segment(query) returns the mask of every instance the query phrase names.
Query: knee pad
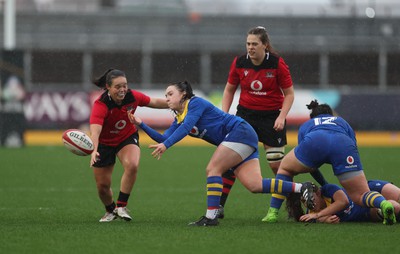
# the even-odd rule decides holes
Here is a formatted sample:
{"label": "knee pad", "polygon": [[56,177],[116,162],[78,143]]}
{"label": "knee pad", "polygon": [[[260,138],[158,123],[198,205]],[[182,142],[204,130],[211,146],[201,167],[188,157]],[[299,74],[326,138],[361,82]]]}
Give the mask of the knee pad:
{"label": "knee pad", "polygon": [[282,160],[284,156],[285,148],[286,147],[272,147],[267,149],[266,150],[266,158],[269,163],[278,162]]}

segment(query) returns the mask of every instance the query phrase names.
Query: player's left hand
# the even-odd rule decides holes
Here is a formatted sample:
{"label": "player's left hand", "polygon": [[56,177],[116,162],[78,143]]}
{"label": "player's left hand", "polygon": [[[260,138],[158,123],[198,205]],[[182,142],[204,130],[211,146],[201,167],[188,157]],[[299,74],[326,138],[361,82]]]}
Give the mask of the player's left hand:
{"label": "player's left hand", "polygon": [[100,154],[96,151],[98,150],[94,150],[91,155],[90,166],[91,167],[93,167],[93,164],[99,160],[99,158]]}
{"label": "player's left hand", "polygon": [[316,213],[309,213],[311,214],[306,214],[301,216],[299,220],[303,222],[307,222],[312,221],[318,219],[318,214]]}
{"label": "player's left hand", "polygon": [[162,154],[167,150],[166,146],[162,143],[158,143],[160,144],[153,145],[149,145],[149,148],[154,149],[153,153],[152,151],[152,156],[158,160],[160,159]]}
{"label": "player's left hand", "polygon": [[274,126],[273,128],[277,131],[282,131],[285,126],[285,118],[282,118],[282,119],[278,117],[275,121]]}
{"label": "player's left hand", "polygon": [[330,216],[327,218],[326,218],[324,222],[327,223],[336,224],[340,222],[340,218],[336,215],[332,215]]}
{"label": "player's left hand", "polygon": [[127,112],[128,116],[128,117],[131,123],[139,125],[142,123],[142,119],[136,116],[132,113],[132,110],[130,110]]}

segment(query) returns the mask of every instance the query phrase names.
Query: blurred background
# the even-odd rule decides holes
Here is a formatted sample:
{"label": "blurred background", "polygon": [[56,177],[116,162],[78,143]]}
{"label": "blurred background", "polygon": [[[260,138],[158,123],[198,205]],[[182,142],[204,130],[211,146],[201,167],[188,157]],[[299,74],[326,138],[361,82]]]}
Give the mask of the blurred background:
{"label": "blurred background", "polygon": [[[58,130],[83,127],[88,121],[92,102],[100,92],[90,81],[92,76],[98,76],[111,67],[125,71],[131,88],[156,96],[162,96],[167,82],[187,80],[195,87],[198,94],[219,105],[233,56],[244,54],[247,30],[258,25],[266,27],[273,45],[289,66],[295,86],[296,99],[288,119],[289,128],[295,130],[309,116],[305,104],[316,98],[321,102],[328,103],[357,130],[399,132],[400,114],[400,1],[396,0],[276,0],[107,0],[0,0],[0,99],[0,146],[22,146],[25,142],[26,132],[37,130]],[[170,115],[164,111],[148,111],[139,109],[138,113],[145,117],[153,126],[162,128],[169,124]],[[398,141],[397,134],[392,137]]]}

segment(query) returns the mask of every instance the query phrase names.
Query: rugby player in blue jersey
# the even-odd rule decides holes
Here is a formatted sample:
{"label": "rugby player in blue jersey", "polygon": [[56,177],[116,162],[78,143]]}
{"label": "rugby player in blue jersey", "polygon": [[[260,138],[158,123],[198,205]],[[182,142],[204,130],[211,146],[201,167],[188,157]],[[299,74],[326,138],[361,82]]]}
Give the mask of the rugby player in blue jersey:
{"label": "rugby player in blue jersey", "polygon": [[[355,133],[349,124],[342,118],[334,115],[330,106],[326,104],[319,104],[315,99],[306,107],[311,110],[310,119],[301,126],[298,133],[298,145],[285,156],[280,165],[276,178],[285,181],[292,181],[294,175],[301,173],[308,173],[318,168],[324,164],[331,164],[334,173],[352,201],[362,207],[377,208],[381,208],[384,217],[383,224],[390,225],[396,223],[395,211],[393,205],[388,201],[377,191],[370,190],[365,176],[358,151]],[[312,210],[314,205],[312,191],[304,194],[308,208]],[[279,209],[282,204],[283,200],[279,204],[275,203],[275,209]]]}
{"label": "rugby player in blue jersey", "polygon": [[[382,222],[383,219],[381,210],[377,208],[362,207],[354,203],[343,188],[335,184],[326,184],[321,187],[316,189],[314,195],[314,208],[310,210],[307,208],[305,214],[300,202],[300,197],[298,193],[289,195],[297,198],[288,198],[286,205],[289,213],[289,217],[293,217],[296,221],[309,222],[338,223],[341,222]],[[399,219],[400,207],[399,200],[400,188],[386,181],[376,180],[367,181],[371,191],[376,191],[382,194],[388,201],[392,203],[395,209],[396,219]]]}
{"label": "rugby player in blue jersey", "polygon": [[139,118],[133,115],[129,115],[131,122],[138,124],[157,144],[148,146],[153,149],[152,156],[159,159],[167,149],[188,135],[205,140],[217,147],[206,168],[207,180],[207,208],[206,215],[201,217],[198,221],[192,222],[188,225],[197,226],[218,226],[218,212],[223,186],[222,174],[230,169],[234,170],[235,175],[248,190],[254,193],[309,193],[313,187],[311,183],[302,184],[272,179],[262,179],[258,155],[258,137],[253,128],[242,118],[224,112],[206,100],[194,95],[191,85],[187,81],[170,84],[166,90],[166,100],[169,108],[174,112],[176,116],[172,124],[162,135],[148,126]]}

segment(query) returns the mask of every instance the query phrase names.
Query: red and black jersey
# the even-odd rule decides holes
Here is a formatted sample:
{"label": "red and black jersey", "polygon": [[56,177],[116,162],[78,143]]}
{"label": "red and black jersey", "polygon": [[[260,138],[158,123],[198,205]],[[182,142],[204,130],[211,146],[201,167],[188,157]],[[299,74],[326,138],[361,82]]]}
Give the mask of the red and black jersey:
{"label": "red and black jersey", "polygon": [[116,146],[121,142],[137,131],[136,126],[130,122],[127,113],[131,109],[133,114],[139,106],[147,106],[150,101],[150,97],[140,92],[128,89],[127,93],[121,105],[117,105],[109,96],[106,90],[94,103],[90,118],[90,124],[97,124],[102,125],[102,130],[99,139],[99,143],[110,146]]}
{"label": "red and black jersey", "polygon": [[233,85],[240,85],[241,91],[239,102],[240,105],[246,108],[254,110],[280,110],[282,106],[284,98],[282,90],[293,86],[293,84],[288,67],[282,58],[276,55],[269,53],[267,53],[262,64],[257,66],[253,64],[250,58],[246,55],[239,56],[234,59],[229,72],[228,82]]}

